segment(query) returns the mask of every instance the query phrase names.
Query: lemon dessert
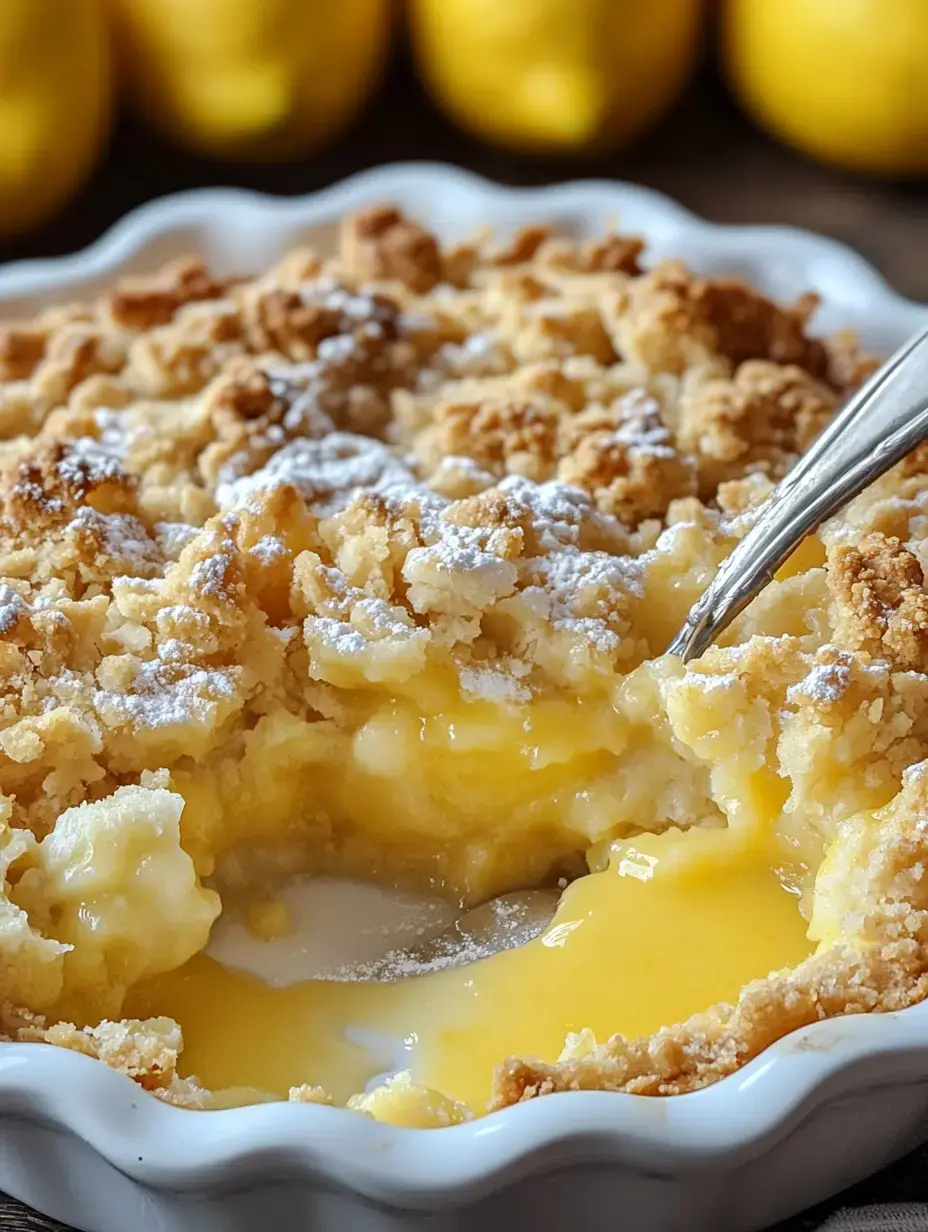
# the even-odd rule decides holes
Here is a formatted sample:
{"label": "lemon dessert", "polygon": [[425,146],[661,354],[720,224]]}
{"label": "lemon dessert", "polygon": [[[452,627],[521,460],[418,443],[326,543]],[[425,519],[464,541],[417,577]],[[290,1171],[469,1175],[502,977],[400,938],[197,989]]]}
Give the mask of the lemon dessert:
{"label": "lemon dessert", "polygon": [[[873,366],[848,336],[822,342],[807,331],[815,297],[782,308],[736,279],[698,277],[676,260],[642,268],[642,242],[616,233],[576,244],[526,226],[501,247],[486,238],[448,248],[399,211],[383,206],[346,220],[334,257],[296,250],[260,278],[230,281],[187,259],[92,303],[52,308],[0,336],[2,457],[0,648],[4,686],[0,742],[0,1027],[6,1040],[60,1044],[114,1065],[161,1099],[198,1109],[276,1098],[345,1104],[395,1124],[439,1127],[547,1093],[586,1088],[663,1095],[690,1091],[731,1073],[788,1031],[829,1016],[904,1008],[928,992],[928,590],[928,451],[918,450],[806,543],[715,649],[688,667],[662,653],[688,610],[781,476]],[[566,884],[554,923],[535,941],[459,969],[431,970],[391,984],[307,982],[276,988],[203,953],[221,910],[268,938],[287,933],[286,887],[295,876],[338,876],[473,904],[514,888]],[[406,1041],[406,1069],[378,1086],[377,1034]]]}

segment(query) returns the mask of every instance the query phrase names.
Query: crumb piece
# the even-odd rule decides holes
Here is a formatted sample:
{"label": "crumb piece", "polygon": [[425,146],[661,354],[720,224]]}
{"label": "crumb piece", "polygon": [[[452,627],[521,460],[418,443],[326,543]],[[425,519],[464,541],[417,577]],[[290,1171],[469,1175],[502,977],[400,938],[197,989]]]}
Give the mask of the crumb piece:
{"label": "crumb piece", "polygon": [[192,1077],[181,1078],[175,1073],[169,1083],[152,1089],[152,1094],[161,1101],[176,1107],[198,1112],[215,1111],[265,1103],[278,1102],[279,1097],[266,1091],[248,1087],[236,1087],[211,1090],[203,1086],[199,1079]]}
{"label": "crumb piece", "polygon": [[491,254],[490,261],[492,265],[500,267],[521,265],[530,262],[550,234],[550,227],[535,225],[526,225],[517,229],[509,239]]}
{"label": "crumb piece", "polygon": [[332,1100],[323,1088],[306,1084],[289,1088],[288,1102],[320,1105],[321,1106],[331,1106]]}
{"label": "crumb piece", "polygon": [[681,449],[697,455],[702,496],[710,498],[720,484],[757,470],[778,480],[789,470],[833,416],[838,403],[832,391],[795,365],[783,366],[763,360],[743,362],[731,380],[717,379],[698,386],[683,402],[678,439]]}
{"label": "crumb piece", "polygon": [[882,361],[879,357],[862,351],[857,334],[851,330],[844,330],[827,339],[825,343],[828,354],[828,382],[834,388],[844,394],[854,393],[878,369]]}
{"label": "crumb piece", "polygon": [[645,248],[645,241],[640,236],[628,236],[612,233],[600,239],[595,239],[578,246],[568,241],[554,239],[546,244],[539,254],[540,264],[554,269],[584,274],[621,274],[631,277],[639,277],[643,272],[639,260]]}
{"label": "crumb piece", "polygon": [[561,481],[584,489],[592,493],[599,508],[629,526],[636,526],[648,518],[663,515],[671,502],[696,493],[696,476],[691,463],[677,451],[656,403],[646,397],[630,395],[607,408],[591,408],[563,422],[560,445],[563,451],[557,473]]}
{"label": "crumb piece", "polygon": [[437,241],[433,235],[391,206],[376,206],[347,218],[342,227],[340,242],[341,259],[350,275],[359,280],[398,280],[416,293],[425,294],[439,282],[442,272],[442,259]]}
{"label": "crumb piece", "polygon": [[479,242],[463,242],[446,247],[441,253],[441,275],[439,282],[460,289],[470,287],[474,272],[479,268],[481,258],[481,246]]}
{"label": "crumb piece", "polygon": [[8,325],[0,329],[0,376],[4,381],[29,379],[40,360],[45,356],[47,332],[35,325],[25,324],[21,326]]}
{"label": "crumb piece", "polygon": [[314,358],[325,341],[339,337],[351,337],[357,346],[367,339],[396,340],[399,310],[396,302],[381,294],[360,294],[332,280],[322,278],[295,290],[257,285],[254,294],[245,293],[245,320],[251,349],[256,352],[276,351],[299,363]]}
{"label": "crumb piece", "polygon": [[818,380],[827,377],[828,355],[823,343],[806,337],[805,328],[818,303],[816,295],[802,296],[791,308],[780,307],[740,280],[725,278],[704,278],[693,275],[681,261],[666,261],[630,284],[621,304],[617,330],[621,349],[650,368],[679,373],[708,354],[722,356],[736,366],[752,359],[765,359],[781,365],[796,364]]}
{"label": "crumb piece", "polygon": [[464,1123],[472,1118],[471,1110],[459,1102],[414,1082],[410,1073],[405,1071],[391,1078],[368,1094],[350,1097],[349,1108],[368,1115],[379,1121],[405,1128],[441,1128]]}
{"label": "crumb piece", "polygon": [[545,299],[531,306],[519,331],[514,351],[521,362],[543,361],[553,357],[563,361],[574,356],[590,356],[601,366],[609,366],[617,360],[617,354],[602,314],[598,306],[581,304],[563,304],[556,300]]}
{"label": "crumb piece", "polygon": [[487,399],[481,402],[445,403],[437,408],[435,427],[430,449],[437,450],[438,458],[449,456],[467,456],[499,478],[508,473],[521,474],[540,482],[550,477],[554,469],[561,411],[541,396],[519,400]]}
{"label": "crumb piece", "polygon": [[35,1040],[66,1048],[100,1060],[112,1068],[125,1074],[148,1091],[169,1086],[175,1074],[178,1058],[183,1046],[181,1028],[171,1019],[162,1017],[143,1020],[104,1021],[95,1027],[80,1029],[69,1023],[57,1023],[45,1029],[23,1028],[17,1035],[23,1041]]}
{"label": "crumb piece", "polygon": [[221,298],[226,292],[229,284],[213,277],[205,264],[197,258],[182,258],[165,266],[160,272],[153,276],[124,280],[109,298],[107,305],[112,320],[121,327],[134,332],[143,332],[170,322],[181,307],[191,302]]}
{"label": "crumb piece", "polygon": [[900,670],[924,670],[928,662],[928,593],[925,588],[923,571],[918,559],[896,539],[874,531],[855,545],[837,545],[828,553],[828,580],[833,599],[835,634],[840,644],[887,659]]}

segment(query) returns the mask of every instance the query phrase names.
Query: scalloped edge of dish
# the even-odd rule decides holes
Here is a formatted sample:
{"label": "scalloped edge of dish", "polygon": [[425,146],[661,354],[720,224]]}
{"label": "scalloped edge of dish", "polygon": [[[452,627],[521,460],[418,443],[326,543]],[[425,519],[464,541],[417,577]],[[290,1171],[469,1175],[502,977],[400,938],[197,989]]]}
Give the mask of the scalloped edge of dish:
{"label": "scalloped edge of dish", "polygon": [[[121,1172],[144,1185],[181,1191],[235,1188],[261,1176],[269,1161],[385,1204],[423,1210],[474,1200],[549,1166],[555,1155],[561,1167],[582,1156],[673,1174],[720,1162],[733,1167],[757,1157],[828,1102],[889,1084],[928,1079],[928,1002],[898,1013],[827,1020],[787,1036],[732,1076],[693,1094],[658,1099],[599,1092],[558,1094],[496,1112],[484,1119],[439,1131],[403,1130],[339,1109],[281,1103],[200,1114],[167,1106],[95,1060],[44,1045],[0,1044],[0,1115],[28,1118],[75,1135]],[[27,314],[46,302],[91,294],[119,275],[149,267],[183,252],[201,251],[220,268],[239,273],[268,264],[288,246],[312,238],[325,248],[342,213],[384,199],[406,207],[447,236],[463,236],[485,222],[504,232],[523,221],[547,220],[575,233],[592,232],[618,217],[623,227],[645,235],[650,256],[681,256],[698,269],[743,273],[776,297],[787,298],[813,288],[823,297],[817,328],[856,327],[869,345],[889,350],[928,319],[928,308],[901,298],[862,258],[840,243],[789,227],[721,226],[704,221],[661,194],[629,184],[591,181],[528,189],[505,188],[454,168],[422,163],[376,168],[308,197],[282,199],[231,189],[193,191],[164,198],[135,210],[87,250],[69,257],[18,262],[0,270],[0,314]]]}

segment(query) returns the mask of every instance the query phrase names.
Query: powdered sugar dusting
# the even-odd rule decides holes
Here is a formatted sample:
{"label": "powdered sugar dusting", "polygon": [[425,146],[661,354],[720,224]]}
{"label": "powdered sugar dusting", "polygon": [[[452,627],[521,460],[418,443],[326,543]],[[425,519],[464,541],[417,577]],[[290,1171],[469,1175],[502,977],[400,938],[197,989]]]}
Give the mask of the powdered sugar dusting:
{"label": "powdered sugar dusting", "polygon": [[279,537],[271,535],[266,535],[250,548],[250,553],[263,564],[269,565],[286,558],[287,552],[285,545]]}
{"label": "powdered sugar dusting", "polygon": [[495,485],[494,475],[482,467],[473,459],[465,455],[447,455],[442,457],[429,478],[429,484],[437,488],[449,480],[468,480],[478,491],[489,488]]}
{"label": "powdered sugar dusting", "polygon": [[635,558],[614,556],[604,552],[584,552],[574,548],[566,548],[531,560],[528,567],[534,584],[523,590],[523,596],[542,619],[550,621],[554,626],[582,635],[587,642],[603,653],[609,653],[618,647],[620,636],[613,626],[621,614],[629,597],[640,597],[643,593],[644,564]]}
{"label": "powdered sugar dusting", "polygon": [[382,330],[391,317],[391,311],[384,302],[362,289],[356,290],[344,286],[330,275],[322,275],[300,286],[300,294],[305,303],[320,305],[327,310],[339,313],[347,323],[358,326],[376,326]]}
{"label": "powdered sugar dusting", "polygon": [[697,686],[703,693],[723,693],[731,690],[739,685],[739,678],[733,673],[718,674],[695,670],[688,670],[685,680],[687,684]]}
{"label": "powdered sugar dusting", "polygon": [[200,533],[197,527],[181,522],[160,522],[155,524],[154,528],[156,539],[165,557],[169,560],[176,561],[185,547]]}
{"label": "powdered sugar dusting", "polygon": [[442,377],[481,377],[502,374],[508,371],[511,366],[511,358],[500,342],[495,330],[487,329],[470,334],[462,343],[447,343],[440,348],[434,360],[435,367],[442,372]]}
{"label": "powdered sugar dusting", "polygon": [[418,628],[410,622],[388,617],[385,612],[381,624],[369,618],[369,614],[359,610],[364,605],[380,603],[389,611],[387,605],[378,600],[363,600],[353,605],[351,622],[323,616],[309,616],[307,621],[315,640],[347,664],[366,654],[371,643],[388,637],[395,642],[404,641],[425,643],[429,636],[427,630]]}
{"label": "powdered sugar dusting", "polygon": [[215,596],[223,593],[232,563],[232,556],[227,552],[218,552],[197,561],[190,573],[190,585],[195,592],[204,596]]}
{"label": "powdered sugar dusting", "polygon": [[440,536],[427,547],[412,549],[407,555],[403,568],[403,578],[419,589],[410,592],[410,600],[416,610],[425,612],[430,607],[433,588],[444,591],[447,579],[459,579],[466,588],[468,605],[486,606],[513,592],[518,576],[517,568],[496,550],[500,545],[494,542],[494,532],[485,529],[459,526],[442,519]]}
{"label": "powdered sugar dusting", "polygon": [[93,443],[97,449],[111,457],[121,461],[134,441],[148,430],[144,426],[127,422],[127,416],[122,412],[107,408],[100,408],[94,412],[94,418],[98,431],[98,435]]}
{"label": "powdered sugar dusting", "polygon": [[137,730],[183,726],[197,721],[211,722],[217,703],[233,700],[236,690],[231,674],[221,669],[204,669],[189,665],[174,665],[155,660],[141,663],[130,689],[127,693],[98,688],[93,697],[93,705],[106,723],[127,722]]}
{"label": "powdered sugar dusting", "polygon": [[588,591],[607,596],[623,593],[642,597],[644,592],[641,571],[635,558],[613,556],[607,553],[594,551],[584,552],[574,549],[551,554],[538,561],[539,571],[545,576],[547,588],[567,609]]}
{"label": "powdered sugar dusting", "polygon": [[13,631],[21,618],[29,612],[29,606],[20,594],[3,581],[0,585],[0,635],[7,635]]}
{"label": "powdered sugar dusting", "polygon": [[799,682],[788,689],[786,695],[788,703],[799,705],[811,701],[816,704],[827,706],[839,701],[846,693],[852,683],[851,669],[845,662],[819,663]]}
{"label": "powdered sugar dusting", "polygon": [[515,703],[531,700],[531,690],[517,678],[516,671],[521,667],[524,671],[528,670],[527,665],[516,665],[507,663],[502,665],[462,666],[459,670],[459,680],[464,693],[483,700],[501,703],[511,702]]}
{"label": "powdered sugar dusting", "polygon": [[590,496],[581,489],[556,481],[550,481],[539,484],[515,474],[503,479],[498,486],[505,495],[531,519],[542,546],[549,550],[578,543],[581,528],[586,520],[595,519],[596,512]]}
{"label": "powdered sugar dusting", "polygon": [[142,522],[133,515],[116,513],[104,514],[87,505],[80,507],[69,525],[69,532],[82,536],[89,536],[100,551],[113,560],[128,573],[140,573],[160,568],[162,555],[159,545],[151,538]]}
{"label": "powdered sugar dusting", "polygon": [[655,457],[676,457],[672,434],[662,418],[660,404],[643,389],[635,389],[621,397],[615,405],[621,417],[613,436],[616,443],[624,445],[637,452]]}
{"label": "powdered sugar dusting", "polygon": [[224,511],[245,506],[256,493],[276,486],[289,485],[295,488],[304,500],[321,514],[331,514],[346,506],[358,489],[379,490],[397,484],[407,486],[415,482],[410,469],[377,440],[351,434],[333,432],[321,439],[297,439],[278,450],[264,467],[253,474],[219,485],[216,494],[217,503]]}

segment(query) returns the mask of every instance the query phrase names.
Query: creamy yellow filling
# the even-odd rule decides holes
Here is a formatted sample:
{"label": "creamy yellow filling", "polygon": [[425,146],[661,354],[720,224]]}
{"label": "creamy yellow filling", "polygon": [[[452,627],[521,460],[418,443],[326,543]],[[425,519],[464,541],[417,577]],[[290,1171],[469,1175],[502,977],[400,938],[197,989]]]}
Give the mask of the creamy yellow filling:
{"label": "creamy yellow filling", "polygon": [[[424,975],[391,985],[311,982],[277,990],[203,956],[135,990],[126,1011],[134,1015],[171,1014],[182,1024],[185,1040],[183,1069],[213,1089],[246,1086],[283,1096],[295,1084],[321,1085],[340,1102],[397,1062],[380,1040],[406,1041],[412,1079],[481,1111],[489,1095],[494,1066],[508,1054],[557,1059],[567,1034],[588,1027],[602,1040],[617,1032],[630,1036],[649,1033],[722,1000],[734,1000],[745,982],[799,962],[812,948],[795,896],[785,889],[777,870],[782,852],[767,826],[753,822],[729,829],[672,830],[614,844],[607,868],[568,887],[552,926],[535,942],[464,968]],[[380,1109],[385,1118],[404,1116],[402,1099]]]}
{"label": "creamy yellow filling", "polygon": [[[535,883],[623,823],[622,800],[628,798],[627,811],[636,807],[617,763],[635,733],[606,696],[589,700],[557,699],[509,709],[481,701],[451,707],[444,693],[417,698],[353,697],[353,730],[280,712],[264,719],[245,737],[241,757],[223,762],[221,775],[210,765],[173,773],[173,784],[186,800],[182,823],[183,842],[203,875],[228,871],[230,851],[243,842],[284,857],[289,849],[293,869],[417,886],[430,885],[475,902],[519,885]],[[256,867],[246,855],[246,877]]]}

